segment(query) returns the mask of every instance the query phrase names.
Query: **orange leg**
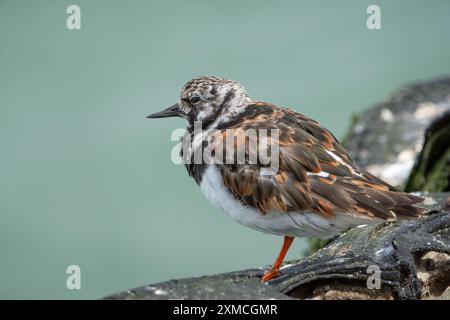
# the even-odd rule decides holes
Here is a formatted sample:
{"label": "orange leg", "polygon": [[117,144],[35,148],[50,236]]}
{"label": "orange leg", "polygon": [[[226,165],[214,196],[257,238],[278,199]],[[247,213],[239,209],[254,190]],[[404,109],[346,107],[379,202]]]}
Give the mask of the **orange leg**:
{"label": "orange leg", "polygon": [[278,256],[270,270],[265,272],[262,278],[262,282],[266,282],[277,276],[278,276],[280,267],[286,254],[294,239],[294,237],[292,237],[284,236],[284,239],[283,244]]}

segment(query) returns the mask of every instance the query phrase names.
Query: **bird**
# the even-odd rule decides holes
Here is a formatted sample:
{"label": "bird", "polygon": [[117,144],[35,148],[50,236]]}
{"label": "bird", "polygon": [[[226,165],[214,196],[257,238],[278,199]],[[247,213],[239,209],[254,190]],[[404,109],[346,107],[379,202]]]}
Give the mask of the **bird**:
{"label": "bird", "polygon": [[[397,219],[419,217],[428,210],[418,206],[424,199],[418,196],[403,192],[359,167],[333,134],[318,122],[292,109],[253,99],[239,82],[215,76],[200,76],[188,81],[183,87],[177,103],[159,112],[151,114],[146,118],[182,117],[187,121],[187,129],[181,140],[182,147],[180,154],[189,175],[193,178],[209,201],[239,223],[259,231],[283,237],[282,247],[274,263],[262,276],[262,282],[266,282],[278,276],[283,261],[295,237],[332,238],[353,227]],[[224,141],[232,135],[231,146],[239,145],[238,138],[247,143],[242,161],[224,161],[211,152],[209,159],[195,159],[195,150],[205,150],[209,147],[220,150],[218,141]],[[278,164],[274,170],[260,160],[249,161],[249,157],[268,147],[278,146],[275,159]],[[272,130],[278,134],[269,137],[258,134],[264,130]],[[258,133],[249,139],[244,136],[249,131]],[[266,144],[248,143],[250,139],[256,142],[264,138]]]}

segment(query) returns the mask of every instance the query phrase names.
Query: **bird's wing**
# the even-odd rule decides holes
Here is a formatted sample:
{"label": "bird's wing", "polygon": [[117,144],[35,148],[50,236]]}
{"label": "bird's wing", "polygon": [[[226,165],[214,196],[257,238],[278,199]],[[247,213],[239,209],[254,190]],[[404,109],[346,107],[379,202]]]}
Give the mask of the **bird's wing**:
{"label": "bird's wing", "polygon": [[[348,154],[333,135],[314,120],[288,109],[284,109],[263,103],[256,103],[249,106],[244,116],[223,128],[217,133],[223,141],[232,134],[234,138],[234,151],[239,150],[239,144],[246,140],[247,146],[245,151],[246,161],[242,163],[218,164],[224,179],[224,183],[235,197],[245,205],[257,208],[264,214],[271,211],[286,212],[300,212],[305,211],[314,212],[326,217],[333,217],[337,212],[373,218],[394,218],[398,215],[404,216],[419,215],[424,211],[412,205],[423,200],[422,198],[404,193],[368,173],[358,169]],[[258,154],[261,148],[267,148],[272,143],[279,143],[278,170],[272,174],[263,173],[270,165],[248,162],[250,155]],[[277,129],[278,134],[269,135],[266,144],[250,143],[247,132],[251,129],[270,129]]]}

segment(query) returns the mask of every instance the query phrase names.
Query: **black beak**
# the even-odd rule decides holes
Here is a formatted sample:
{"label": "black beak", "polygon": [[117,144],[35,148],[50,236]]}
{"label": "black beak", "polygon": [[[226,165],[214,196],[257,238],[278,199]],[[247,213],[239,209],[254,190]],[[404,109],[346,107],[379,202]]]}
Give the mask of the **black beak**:
{"label": "black beak", "polygon": [[157,118],[176,117],[182,117],[182,112],[179,107],[178,104],[175,104],[157,113],[150,114],[147,118]]}

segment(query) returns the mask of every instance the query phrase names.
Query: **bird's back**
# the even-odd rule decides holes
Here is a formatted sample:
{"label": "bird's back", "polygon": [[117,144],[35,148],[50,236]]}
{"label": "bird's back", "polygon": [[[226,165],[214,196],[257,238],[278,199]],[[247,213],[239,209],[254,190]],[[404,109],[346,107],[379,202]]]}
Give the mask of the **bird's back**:
{"label": "bird's back", "polygon": [[[256,209],[263,215],[273,212],[312,212],[328,219],[343,213],[357,217],[380,219],[394,219],[400,217],[418,216],[427,210],[414,205],[421,202],[423,198],[403,192],[372,175],[358,168],[349,155],[333,135],[316,121],[294,111],[261,102],[257,102],[248,106],[242,114],[217,127],[219,136],[225,141],[227,135],[233,134],[237,137],[247,134],[249,130],[269,129],[278,131],[278,136],[272,135],[269,140],[279,145],[278,170],[270,175],[262,173],[263,168],[268,166],[260,163],[215,163],[222,175],[224,184],[234,197],[244,205]],[[246,157],[258,152],[261,145],[249,144],[246,151]]]}

